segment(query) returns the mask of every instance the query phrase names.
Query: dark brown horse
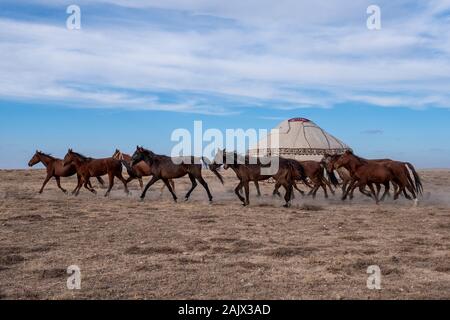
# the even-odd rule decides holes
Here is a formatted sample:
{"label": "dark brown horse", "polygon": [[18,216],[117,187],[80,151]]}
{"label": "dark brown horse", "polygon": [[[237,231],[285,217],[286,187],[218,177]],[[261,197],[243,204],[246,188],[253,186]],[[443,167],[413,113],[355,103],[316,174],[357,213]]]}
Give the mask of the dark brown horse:
{"label": "dark brown horse", "polygon": [[[202,176],[202,165],[196,158],[192,156],[176,159],[163,155],[156,154],[151,151],[138,146],[132,157],[131,166],[133,166],[142,161],[146,162],[150,168],[152,177],[145,187],[140,198],[143,200],[149,187],[159,180],[162,180],[171,193],[175,202],[177,201],[177,197],[172,188],[169,182],[170,179],[176,179],[188,175],[192,185],[190,189],[185,196],[186,201],[189,199],[190,195],[197,185],[197,180],[204,188],[211,202],[213,197],[212,198],[208,185]],[[223,184],[223,179],[219,172],[214,168],[210,167],[210,169]]]}
{"label": "dark brown horse", "polygon": [[[378,195],[374,188],[374,184],[385,185],[385,192],[381,199],[382,201],[388,193],[391,181],[399,187],[394,196],[395,201],[399,197],[400,193],[405,191],[405,187],[414,194],[414,189],[407,176],[403,170],[397,172],[396,167],[391,164],[387,164],[380,161],[368,161],[362,158],[355,156],[351,151],[347,151],[336,161],[335,166],[336,168],[345,167],[352,175],[352,182],[341,199],[345,200],[350,192],[356,188],[359,188],[360,192],[373,198],[378,205],[379,201]],[[372,193],[368,193],[365,189],[367,185]]]}
{"label": "dark brown horse", "polygon": [[[117,148],[112,157],[116,159],[122,161],[126,161],[127,165],[123,164],[127,169],[129,177],[127,180],[127,184],[134,179],[138,179],[142,191],[144,187],[142,177],[151,175],[151,169],[146,162],[142,161],[138,163],[131,167],[131,156],[125,153],[123,153]],[[169,182],[173,190],[175,191],[175,185],[173,180],[169,178]],[[161,193],[165,186],[164,184],[161,188]],[[128,170],[130,168],[133,170]]]}
{"label": "dark brown horse", "polygon": [[[215,157],[214,163],[224,163],[224,169],[232,168],[240,182],[235,189],[235,193],[244,206],[249,205],[249,181],[262,181],[272,178],[281,186],[286,190],[284,207],[289,207],[291,199],[294,180],[293,176],[295,170],[290,162],[283,158],[278,158],[278,170],[272,174],[262,174],[262,168],[268,168],[271,164],[263,164],[259,159],[246,156],[239,156],[236,152],[228,153],[224,150],[223,151],[219,150]],[[240,191],[243,187],[245,191],[245,198],[241,196]]]}
{"label": "dark brown horse", "polygon": [[[302,182],[307,186],[312,189],[315,187],[311,186],[307,180],[308,177],[304,166],[299,161],[292,159],[286,159],[284,160],[290,162],[292,168],[294,169],[292,173],[293,182],[293,186],[302,196],[304,195],[304,191],[303,191],[297,186],[296,181],[298,181]],[[279,189],[281,185],[277,182],[273,191],[273,195],[277,195],[280,196]]]}
{"label": "dark brown horse", "polygon": [[77,173],[81,178],[77,186],[74,191],[77,196],[80,190],[83,185],[87,189],[93,193],[97,193],[93,188],[89,186],[89,181],[90,177],[99,177],[108,174],[109,180],[109,187],[104,197],[108,196],[114,184],[114,177],[117,177],[124,185],[124,190],[126,194],[129,194],[126,181],[122,175],[122,164],[119,160],[111,158],[95,159],[86,157],[69,149],[64,158],[64,165],[68,165],[72,164],[75,166]]}
{"label": "dark brown horse", "polygon": [[[50,155],[37,150],[33,156],[28,163],[28,166],[31,167],[40,162],[45,166],[47,171],[47,175],[39,192],[39,194],[43,192],[45,186],[52,177],[55,177],[56,182],[58,187],[62,192],[67,193],[67,190],[63,188],[60,183],[60,177],[69,177],[77,173],[75,166],[73,164],[69,165],[64,165],[63,160],[54,157]],[[99,182],[103,187],[104,183],[102,178],[98,177]],[[78,181],[82,178],[77,174]],[[90,187],[92,187],[89,182]]]}

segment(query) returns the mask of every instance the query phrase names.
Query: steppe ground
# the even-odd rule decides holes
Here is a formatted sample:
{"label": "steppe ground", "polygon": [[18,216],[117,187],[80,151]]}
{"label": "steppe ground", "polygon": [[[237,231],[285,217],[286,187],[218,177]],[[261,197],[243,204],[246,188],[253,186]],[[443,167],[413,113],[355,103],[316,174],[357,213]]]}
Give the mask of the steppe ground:
{"label": "steppe ground", "polygon": [[[93,182],[99,192],[96,196],[83,189],[79,197],[64,194],[57,189],[55,181],[51,180],[42,196],[37,193],[45,176],[45,170],[2,170],[0,174],[0,297],[4,299],[208,299],[429,299],[450,299],[450,170],[421,171],[426,193],[417,208],[404,199],[395,202],[390,200],[378,206],[369,199],[358,196],[351,202],[341,202],[338,196],[324,201],[322,192],[316,200],[296,195],[292,208],[284,209],[282,200],[271,196],[273,184],[262,184],[263,198],[256,198],[253,185],[250,207],[242,207],[232,191],[237,182],[232,172],[222,171],[226,178],[224,187],[209,171],[204,173],[214,196],[214,203],[210,205],[200,184],[188,202],[182,201],[190,181],[186,178],[176,180],[176,190],[181,202],[174,204],[167,190],[160,194],[161,183],[151,188],[144,202],[137,201],[140,193],[137,181],[130,182],[131,196],[126,196],[118,180],[110,197],[103,197],[104,190]],[[381,270],[381,290],[369,290],[366,285],[369,265],[378,265]],[[81,290],[67,290],[68,265],[77,265],[81,270]],[[62,178],[63,187],[74,189],[76,178]]]}

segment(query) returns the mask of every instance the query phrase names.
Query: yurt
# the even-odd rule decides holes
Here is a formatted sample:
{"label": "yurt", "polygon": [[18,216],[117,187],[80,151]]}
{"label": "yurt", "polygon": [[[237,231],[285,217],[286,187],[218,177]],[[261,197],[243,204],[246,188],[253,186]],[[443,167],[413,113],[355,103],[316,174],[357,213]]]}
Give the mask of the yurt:
{"label": "yurt", "polygon": [[348,150],[352,150],[349,146],[335,137],[328,133],[316,124],[310,120],[305,118],[293,118],[282,122],[269,134],[261,139],[256,146],[251,146],[248,153],[252,156],[263,156],[278,155],[287,158],[291,158],[299,160],[311,160],[320,161],[325,154],[341,154]]}

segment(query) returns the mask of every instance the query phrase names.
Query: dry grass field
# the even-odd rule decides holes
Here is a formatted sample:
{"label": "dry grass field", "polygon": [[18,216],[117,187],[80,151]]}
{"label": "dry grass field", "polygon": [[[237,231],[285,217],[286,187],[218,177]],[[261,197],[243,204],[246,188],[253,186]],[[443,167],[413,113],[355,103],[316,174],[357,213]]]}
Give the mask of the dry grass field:
{"label": "dry grass field", "polygon": [[[318,199],[302,198],[297,194],[291,209],[281,208],[283,200],[271,197],[272,184],[262,184],[263,198],[257,199],[252,185],[251,207],[242,207],[232,191],[237,182],[232,172],[224,172],[226,178],[224,187],[208,171],[205,175],[215,199],[212,205],[208,204],[205,192],[199,185],[188,202],[181,202],[189,186],[187,178],[175,181],[180,202],[175,204],[167,190],[160,194],[160,183],[151,188],[144,202],[138,202],[139,190],[137,181],[130,182],[131,196],[126,196],[117,181],[110,198],[103,198],[104,190],[95,185],[100,194],[94,195],[83,189],[79,197],[63,194],[52,179],[42,195],[37,194],[46,173],[42,170],[2,170],[0,174],[0,298],[7,299],[207,299],[446,299],[450,299],[450,171],[422,171],[426,194],[417,208],[404,199],[397,202],[389,201],[377,206],[369,199],[358,196],[351,202],[342,203],[338,196],[325,201],[321,192]],[[366,286],[368,265],[380,265],[382,275],[381,290],[369,290]],[[81,290],[68,290],[66,267],[74,264],[80,266],[82,277]],[[74,177],[61,180],[64,187],[74,189]]]}

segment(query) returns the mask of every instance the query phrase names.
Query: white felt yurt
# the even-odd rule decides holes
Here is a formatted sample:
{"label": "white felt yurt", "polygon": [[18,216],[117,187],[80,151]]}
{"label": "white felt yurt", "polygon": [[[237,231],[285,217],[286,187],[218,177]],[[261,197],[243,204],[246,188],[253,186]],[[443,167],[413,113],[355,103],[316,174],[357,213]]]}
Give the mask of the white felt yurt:
{"label": "white felt yurt", "polygon": [[321,128],[313,122],[304,118],[293,118],[282,122],[274,129],[277,129],[261,139],[256,146],[251,146],[248,152],[250,156],[274,156],[278,155],[286,158],[290,158],[298,160],[311,160],[320,161],[325,154],[341,154],[348,150],[352,149],[347,145]]}

